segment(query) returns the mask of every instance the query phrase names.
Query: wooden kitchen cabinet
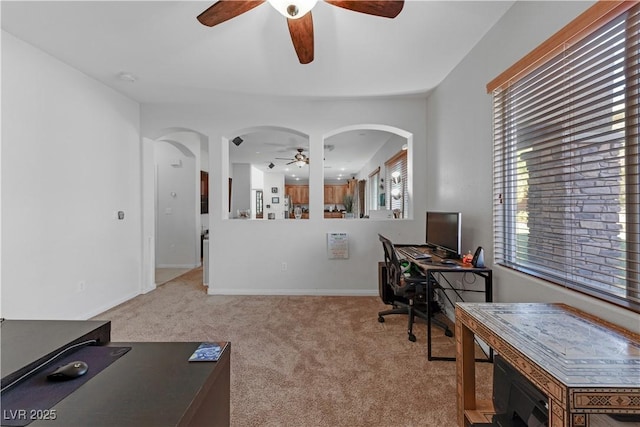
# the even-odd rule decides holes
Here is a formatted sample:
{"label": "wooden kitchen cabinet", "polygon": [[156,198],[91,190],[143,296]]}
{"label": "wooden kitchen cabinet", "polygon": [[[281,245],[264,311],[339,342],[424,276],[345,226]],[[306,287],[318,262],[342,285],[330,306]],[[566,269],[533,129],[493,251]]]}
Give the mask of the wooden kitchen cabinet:
{"label": "wooden kitchen cabinet", "polygon": [[334,186],[330,185],[324,185],[324,204],[334,204]]}
{"label": "wooden kitchen cabinet", "polygon": [[343,216],[342,212],[338,211],[329,212],[325,211],[324,214],[324,218],[327,219],[331,219],[342,218]]}
{"label": "wooden kitchen cabinet", "polygon": [[330,204],[339,205],[343,204],[343,199],[348,190],[347,184],[342,185],[324,185],[324,204]]}
{"label": "wooden kitchen cabinet", "polygon": [[308,204],[309,202],[309,189],[308,185],[285,185],[285,193],[290,196],[291,202],[293,205]]}
{"label": "wooden kitchen cabinet", "polygon": [[343,204],[344,197],[347,193],[348,192],[347,185],[340,185],[338,186],[334,186],[334,196],[335,204]]}

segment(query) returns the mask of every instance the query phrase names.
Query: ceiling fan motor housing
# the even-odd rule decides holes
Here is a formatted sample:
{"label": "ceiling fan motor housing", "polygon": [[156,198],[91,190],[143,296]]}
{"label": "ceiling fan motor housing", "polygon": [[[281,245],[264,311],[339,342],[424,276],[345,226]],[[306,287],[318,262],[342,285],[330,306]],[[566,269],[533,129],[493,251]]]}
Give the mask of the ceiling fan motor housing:
{"label": "ceiling fan motor housing", "polygon": [[287,6],[287,13],[292,17],[296,17],[294,16],[298,15],[299,11],[298,7],[294,4],[289,4],[291,5]]}

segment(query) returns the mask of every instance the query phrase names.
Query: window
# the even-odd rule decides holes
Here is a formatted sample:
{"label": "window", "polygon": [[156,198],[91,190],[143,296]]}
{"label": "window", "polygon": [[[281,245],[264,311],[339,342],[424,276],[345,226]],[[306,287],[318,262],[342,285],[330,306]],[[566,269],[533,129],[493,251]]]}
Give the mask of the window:
{"label": "window", "polygon": [[407,218],[408,214],[407,210],[408,204],[407,177],[407,152],[404,149],[385,162],[386,174],[385,178],[387,198],[387,204],[394,213],[394,218]]}
{"label": "window", "polygon": [[[495,261],[499,264],[640,312],[639,282],[640,258],[639,174],[640,6],[617,2],[599,2],[555,36],[559,50],[549,44],[533,52],[538,59],[527,58],[488,85],[494,99],[494,193]],[[575,22],[597,22],[597,28],[582,28]],[[598,19],[579,20],[589,14]]]}
{"label": "window", "polygon": [[377,210],[379,207],[379,192],[380,180],[379,182],[380,176],[380,166],[370,174],[368,178],[369,198],[369,210]]}

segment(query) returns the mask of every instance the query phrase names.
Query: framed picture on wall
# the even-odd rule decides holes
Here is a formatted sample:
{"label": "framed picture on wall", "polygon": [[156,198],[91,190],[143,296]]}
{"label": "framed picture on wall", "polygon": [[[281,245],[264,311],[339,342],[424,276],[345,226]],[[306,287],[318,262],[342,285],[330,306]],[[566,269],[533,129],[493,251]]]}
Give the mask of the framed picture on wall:
{"label": "framed picture on wall", "polygon": [[279,197],[272,197],[272,204],[279,204]]}
{"label": "framed picture on wall", "polygon": [[272,187],[271,190],[271,192],[275,194],[278,193],[278,187]]}

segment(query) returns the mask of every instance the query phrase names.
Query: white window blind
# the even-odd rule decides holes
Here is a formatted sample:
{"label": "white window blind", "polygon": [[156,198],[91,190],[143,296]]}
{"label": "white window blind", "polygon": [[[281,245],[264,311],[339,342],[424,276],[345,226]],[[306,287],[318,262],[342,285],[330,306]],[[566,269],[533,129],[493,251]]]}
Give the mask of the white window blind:
{"label": "white window blind", "polygon": [[497,263],[640,312],[639,275],[640,256],[638,147],[639,143],[640,31],[640,7],[636,5],[576,43],[565,46],[561,53],[539,65],[525,76],[494,90],[494,195],[495,259]]}

